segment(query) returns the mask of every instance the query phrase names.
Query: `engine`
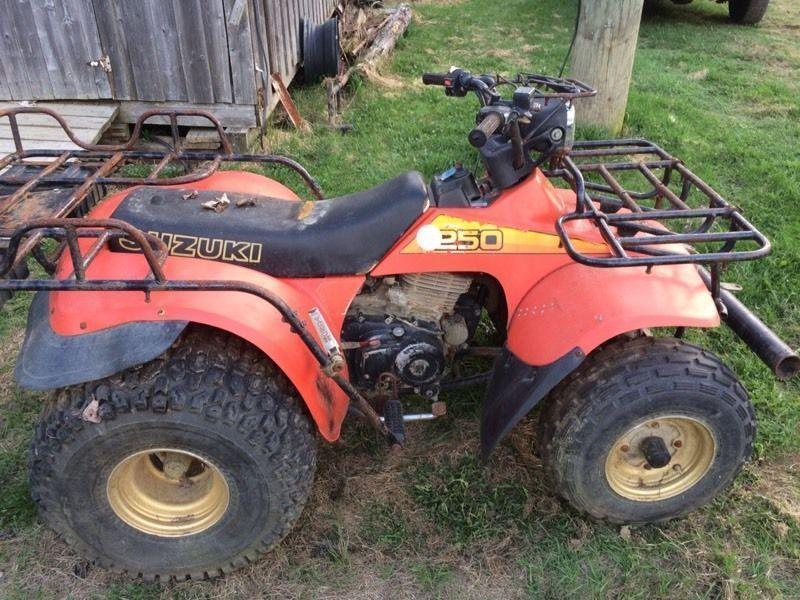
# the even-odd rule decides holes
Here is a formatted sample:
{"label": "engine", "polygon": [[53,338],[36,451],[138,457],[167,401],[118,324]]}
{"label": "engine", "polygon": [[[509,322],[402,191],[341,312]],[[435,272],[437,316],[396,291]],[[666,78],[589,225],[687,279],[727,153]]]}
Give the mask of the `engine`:
{"label": "engine", "polygon": [[385,391],[396,385],[399,391],[419,393],[428,397],[438,394],[438,383],[446,370],[449,358],[474,335],[480,316],[480,306],[470,293],[472,277],[446,273],[406,274],[405,275],[368,280],[363,290],[354,300],[345,319],[342,337],[352,381],[362,389]]}

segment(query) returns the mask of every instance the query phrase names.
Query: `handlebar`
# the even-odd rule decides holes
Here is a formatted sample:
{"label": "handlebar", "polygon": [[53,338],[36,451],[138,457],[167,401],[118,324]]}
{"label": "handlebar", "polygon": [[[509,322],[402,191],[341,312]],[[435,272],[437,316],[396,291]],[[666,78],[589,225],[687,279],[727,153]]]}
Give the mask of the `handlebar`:
{"label": "handlebar", "polygon": [[504,119],[500,113],[496,112],[489,112],[483,119],[469,134],[468,139],[471,145],[476,148],[480,148],[487,142],[488,138],[500,128],[504,124]]}
{"label": "handlebar", "polygon": [[445,93],[449,96],[462,97],[473,91],[478,97],[482,106],[488,105],[500,99],[495,90],[496,83],[493,77],[487,75],[479,76],[474,76],[462,69],[454,68],[448,73],[423,73],[422,78],[423,84],[441,86],[445,87]]}
{"label": "handlebar", "polygon": [[453,76],[445,73],[423,73],[422,77],[422,81],[424,85],[428,85],[449,86]]}

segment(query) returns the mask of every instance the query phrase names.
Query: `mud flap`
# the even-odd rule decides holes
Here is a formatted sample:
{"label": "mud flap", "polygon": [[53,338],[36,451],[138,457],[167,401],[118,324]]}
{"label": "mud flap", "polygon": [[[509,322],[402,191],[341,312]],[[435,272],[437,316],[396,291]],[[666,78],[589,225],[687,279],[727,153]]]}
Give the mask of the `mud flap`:
{"label": "mud flap", "polygon": [[486,393],[481,424],[480,453],[482,460],[487,460],[494,448],[554,387],[583,362],[585,355],[579,348],[575,348],[553,362],[542,366],[529,365],[518,358],[506,347],[496,362]]}
{"label": "mud flap", "polygon": [[169,348],[187,326],[188,321],[146,322],[133,322],[86,334],[63,336],[53,331],[50,325],[49,306],[49,296],[47,292],[37,292],[30,308],[24,342],[17,360],[14,375],[19,386],[31,390],[47,390],[100,379],[155,358]]}

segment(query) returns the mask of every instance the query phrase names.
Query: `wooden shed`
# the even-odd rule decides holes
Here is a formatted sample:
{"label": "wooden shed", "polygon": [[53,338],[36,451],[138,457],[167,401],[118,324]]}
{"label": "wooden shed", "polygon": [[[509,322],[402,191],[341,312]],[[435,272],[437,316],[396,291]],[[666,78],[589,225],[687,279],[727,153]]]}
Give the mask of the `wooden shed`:
{"label": "wooden shed", "polygon": [[287,84],[293,78],[300,59],[299,32],[301,18],[319,24],[331,15],[337,0],[0,0],[0,101],[91,101],[112,103],[116,120],[131,123],[145,110],[163,105],[211,109],[228,128],[250,128],[258,126],[275,103],[269,74],[279,72]]}

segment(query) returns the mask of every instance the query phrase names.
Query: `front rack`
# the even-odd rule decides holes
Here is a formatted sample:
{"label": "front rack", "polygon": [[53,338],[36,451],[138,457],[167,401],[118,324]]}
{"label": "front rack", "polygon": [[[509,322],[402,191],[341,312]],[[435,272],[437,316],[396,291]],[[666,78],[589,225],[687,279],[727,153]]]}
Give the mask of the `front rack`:
{"label": "front rack", "polygon": [[[558,218],[556,230],[566,251],[575,262],[594,267],[623,267],[680,264],[710,264],[715,278],[721,264],[765,257],[771,250],[769,241],[734,207],[677,159],[652,142],[628,139],[624,140],[577,142],[569,153],[554,160],[545,172],[548,177],[565,181],[576,192],[576,211]],[[609,248],[608,255],[587,254],[578,250],[572,239],[568,225],[588,222],[596,226]]]}

